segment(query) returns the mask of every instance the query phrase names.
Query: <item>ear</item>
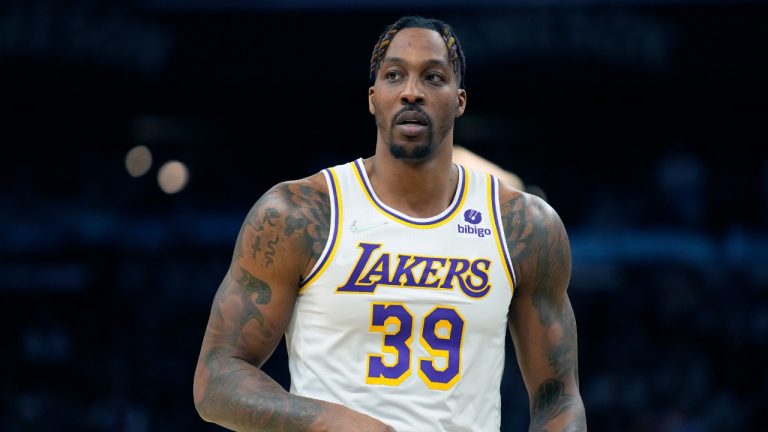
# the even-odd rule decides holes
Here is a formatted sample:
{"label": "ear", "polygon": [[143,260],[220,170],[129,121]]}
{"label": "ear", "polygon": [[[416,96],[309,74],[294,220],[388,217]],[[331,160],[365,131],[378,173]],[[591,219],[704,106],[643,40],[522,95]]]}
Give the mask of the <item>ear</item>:
{"label": "ear", "polygon": [[370,85],[369,89],[368,94],[369,112],[373,115],[375,115],[375,106],[373,101],[374,95],[374,87]]}
{"label": "ear", "polygon": [[466,90],[462,89],[457,89],[457,108],[455,117],[457,118],[462,116],[464,112],[466,107],[467,97]]}

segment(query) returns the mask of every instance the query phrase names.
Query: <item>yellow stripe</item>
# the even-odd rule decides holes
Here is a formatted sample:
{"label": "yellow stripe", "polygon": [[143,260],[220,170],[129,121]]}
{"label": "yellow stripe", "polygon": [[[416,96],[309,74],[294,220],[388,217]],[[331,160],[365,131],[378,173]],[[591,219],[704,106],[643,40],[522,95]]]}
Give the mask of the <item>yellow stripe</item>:
{"label": "yellow stripe", "polygon": [[298,292],[302,292],[322,275],[329,265],[333,258],[338,248],[342,233],[342,219],[343,211],[342,200],[338,178],[334,169],[330,167],[329,171],[334,180],[335,194],[337,202],[338,214],[338,222],[335,227],[336,231],[336,235],[334,243],[332,246],[327,259],[323,265],[315,274],[312,278],[302,285]]}
{"label": "yellow stripe", "polygon": [[[500,223],[500,207],[498,216],[494,210],[494,197],[491,191],[493,190],[492,185],[493,179],[490,174],[486,174],[488,181],[488,185],[487,189],[489,210],[493,220],[492,224],[497,247],[503,268],[508,280],[512,296],[514,296],[515,289],[511,273],[511,268],[508,268],[507,263],[507,258],[504,252],[502,245],[503,238],[500,232],[501,228],[498,223]],[[512,265],[511,260],[509,265]]]}
{"label": "yellow stripe", "polygon": [[468,184],[468,175],[465,168],[459,164],[458,167],[463,174],[464,179],[462,189],[459,201],[450,214],[445,217],[442,221],[435,223],[423,225],[415,224],[409,222],[401,219],[388,213],[381,208],[380,204],[377,203],[367,189],[361,174],[353,161],[353,169],[354,171],[363,193],[374,208],[385,216],[394,221],[413,228],[422,229],[429,229],[438,227],[443,225],[453,218],[453,217],[462,207],[467,194]]}

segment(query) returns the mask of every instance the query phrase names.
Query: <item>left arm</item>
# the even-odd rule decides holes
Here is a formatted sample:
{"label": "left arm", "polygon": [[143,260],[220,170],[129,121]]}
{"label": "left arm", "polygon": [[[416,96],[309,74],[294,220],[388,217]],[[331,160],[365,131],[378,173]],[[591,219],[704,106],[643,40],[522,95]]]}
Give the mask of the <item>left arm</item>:
{"label": "left arm", "polygon": [[502,189],[501,208],[507,242],[517,275],[518,286],[511,304],[508,319],[509,330],[514,343],[518,362],[529,396],[530,432],[582,432],[587,430],[584,404],[579,393],[576,320],[567,292],[571,271],[571,258],[569,241],[561,219],[549,205],[538,197],[517,191]]}

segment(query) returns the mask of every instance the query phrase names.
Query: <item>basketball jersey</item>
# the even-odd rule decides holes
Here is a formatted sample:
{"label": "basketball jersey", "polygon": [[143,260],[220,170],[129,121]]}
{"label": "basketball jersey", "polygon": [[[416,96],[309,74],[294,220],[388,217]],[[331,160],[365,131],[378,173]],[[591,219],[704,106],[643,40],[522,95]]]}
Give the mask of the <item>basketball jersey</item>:
{"label": "basketball jersey", "polygon": [[457,191],[448,209],[430,218],[413,218],[383,203],[376,195],[367,176],[362,159],[323,170],[329,188],[331,221],[328,240],[322,255],[301,286],[286,334],[292,394],[338,403],[381,420],[400,432],[475,431],[500,431],[500,383],[503,374],[508,311],[514,288],[514,275],[501,225],[498,197],[498,182],[494,177],[459,166]]}

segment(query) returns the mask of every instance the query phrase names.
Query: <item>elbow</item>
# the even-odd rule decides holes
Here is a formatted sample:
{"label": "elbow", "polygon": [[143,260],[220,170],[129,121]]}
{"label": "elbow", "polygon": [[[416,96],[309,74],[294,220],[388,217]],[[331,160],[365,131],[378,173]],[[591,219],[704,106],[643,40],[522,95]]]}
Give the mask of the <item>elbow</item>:
{"label": "elbow", "polygon": [[[204,421],[208,423],[214,423],[215,421],[212,414],[210,404],[203,400],[199,400],[195,395],[194,401],[194,405],[197,412],[200,418]],[[197,389],[195,386],[195,394],[197,393]]]}
{"label": "elbow", "polygon": [[205,407],[200,404],[196,403],[195,406],[197,412],[199,416],[204,422],[211,423],[215,423],[214,419],[211,417],[208,411]]}
{"label": "elbow", "polygon": [[206,393],[209,379],[207,371],[198,364],[193,381],[193,399],[195,408],[201,419],[207,422],[212,422],[212,419],[210,409],[210,405],[207,400]]}
{"label": "elbow", "polygon": [[196,401],[195,402],[195,408],[199,416],[203,421],[208,422],[210,423],[211,421],[210,417],[207,415],[204,405]]}

